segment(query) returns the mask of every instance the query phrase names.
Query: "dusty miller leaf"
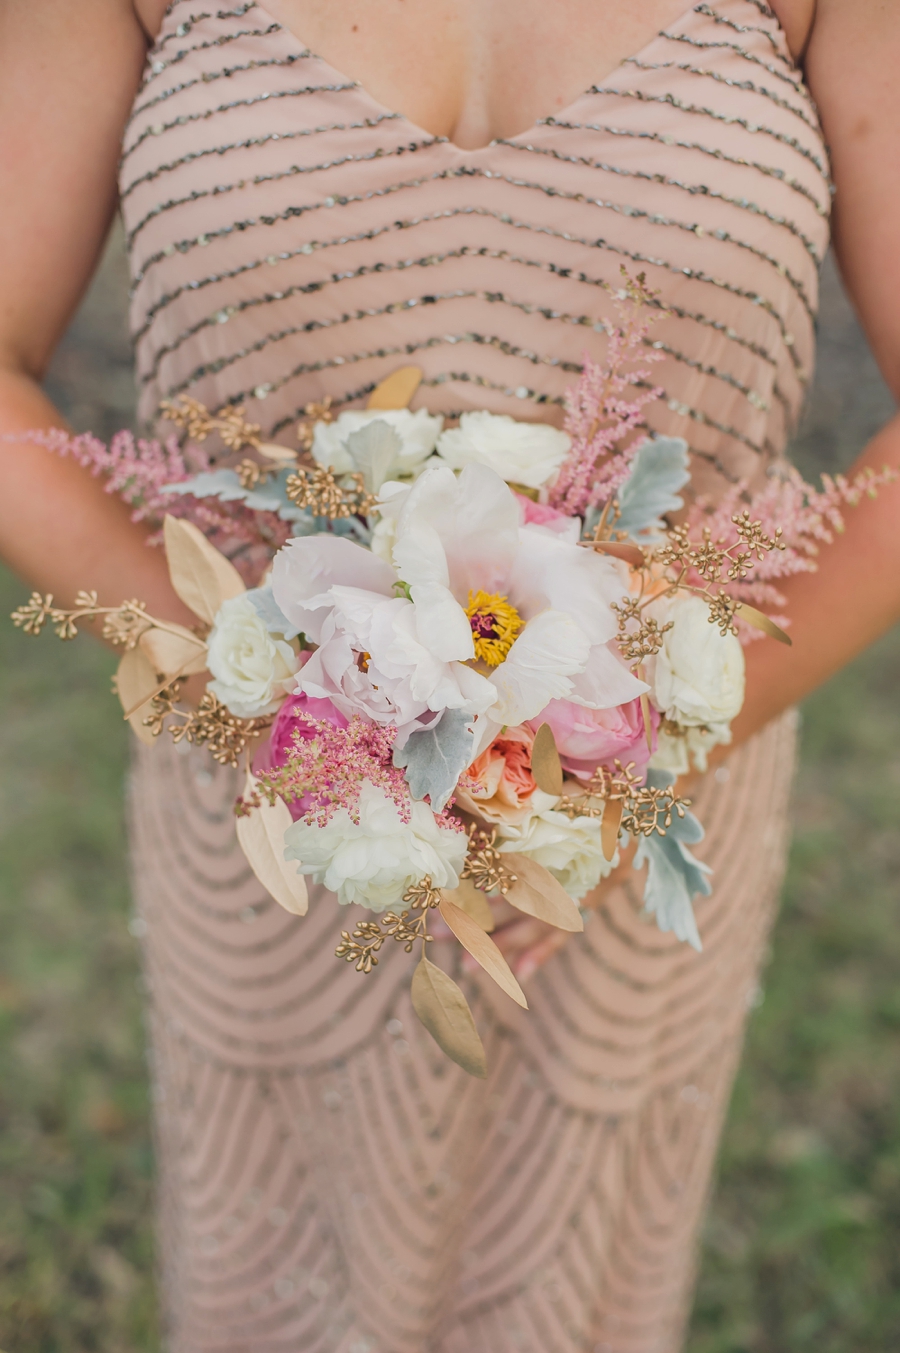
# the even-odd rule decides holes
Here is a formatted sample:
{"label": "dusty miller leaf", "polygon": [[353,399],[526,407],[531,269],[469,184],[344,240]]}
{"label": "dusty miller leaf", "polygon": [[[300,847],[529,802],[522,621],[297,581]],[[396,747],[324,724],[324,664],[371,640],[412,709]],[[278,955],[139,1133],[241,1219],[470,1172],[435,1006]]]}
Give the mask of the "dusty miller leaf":
{"label": "dusty miller leaf", "polygon": [[[692,899],[696,894],[709,895],[712,890],[707,877],[711,871],[708,866],[694,857],[687,847],[702,841],[704,834],[703,826],[689,810],[682,819],[675,816],[664,837],[655,834],[640,839],[634,859],[634,868],[641,868],[647,863],[648,872],[644,895],[645,911],[656,916],[658,927],[665,932],[672,931],[678,939],[689,943],[699,952],[703,950],[693,911]],[[661,788],[672,781],[669,773],[650,770],[647,783]]]}
{"label": "dusty miller leaf", "polygon": [[387,478],[392,467],[402,451],[402,441],[393,427],[385,420],[377,419],[350,434],[343,443],[357,470],[362,473],[366,487],[372,493],[378,492]]}
{"label": "dusty miller leaf", "polygon": [[667,529],[662,516],[683,506],[683,500],[677,491],[690,480],[687,442],[680,438],[655,437],[645,442],[635,454],[629,477],[619,488],[617,496],[620,515],[614,526],[640,544],[654,543]]}
{"label": "dusty miller leaf", "polygon": [[301,631],[289,621],[275,601],[271,586],[264,586],[247,591],[246,595],[268,632],[279,635],[288,640],[294,639]]}
{"label": "dusty miller leaf", "polygon": [[395,748],[392,758],[395,766],[404,768],[412,799],[421,800],[428,796],[433,811],[439,812],[445,807],[457,784],[460,775],[471,762],[474,735],[469,726],[471,716],[460,710],[445,710],[438,721],[430,727],[412,732],[403,748]]}

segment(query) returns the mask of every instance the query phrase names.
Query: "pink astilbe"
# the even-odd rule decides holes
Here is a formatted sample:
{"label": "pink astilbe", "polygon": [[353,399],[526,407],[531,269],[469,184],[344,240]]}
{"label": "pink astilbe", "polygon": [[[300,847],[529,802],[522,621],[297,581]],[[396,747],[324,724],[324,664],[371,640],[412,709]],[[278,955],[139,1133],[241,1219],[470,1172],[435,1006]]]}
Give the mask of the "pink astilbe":
{"label": "pink astilbe", "polygon": [[646,347],[645,339],[658,314],[649,310],[650,297],[641,278],[630,284],[615,302],[620,324],[608,327],[609,338],[605,362],[595,362],[585,353],[583,371],[577,382],[567,390],[564,428],[572,438],[572,445],[549,492],[549,503],[569,516],[584,516],[589,509],[607,501],[628,476],[632,460],[644,438],[634,435],[644,426],[644,408],[664,393],[658,388],[638,389],[652,375],[646,363],[662,360],[663,354]]}
{"label": "pink astilbe", "polygon": [[171,509],[172,497],[161,492],[164,485],[185,480],[197,469],[206,468],[205,460],[192,468],[188,464],[175,436],[163,441],[137,438],[128,430],[118,431],[107,445],[90,433],[71,435],[59,428],[31,431],[16,436],[15,440],[39,445],[61,457],[71,457],[95,476],[103,476],[105,492],[120,496],[132,509],[133,521],[156,521]]}
{"label": "pink astilbe", "polygon": [[[306,810],[303,820],[309,825],[324,827],[339,810],[345,809],[354,823],[359,823],[359,799],[363,784],[368,782],[379,787],[396,806],[402,822],[411,821],[411,796],[404,772],[393,764],[393,750],[397,729],[368,723],[355,714],[346,729],[301,713],[300,718],[305,726],[293,734],[293,747],[283,768],[260,774],[258,778],[262,790],[269,796],[279,795],[289,803],[294,802]],[[440,826],[462,831],[462,825],[445,810],[435,815]]]}
{"label": "pink astilbe", "polygon": [[181,482],[210,467],[205,451],[194,444],[183,450],[174,435],[164,440],[136,438],[129,430],[117,432],[108,445],[89,433],[72,435],[61,429],[42,429],[17,435],[13,440],[37,444],[62,457],[70,457],[93,475],[104,479],[104,491],[119,496],[132,510],[132,519],[155,527],[147,543],[161,544],[161,523],[166,514],[190,520],[235,564],[248,584],[260,579],[272,557],[290,536],[290,526],[274,512],[252,510],[239,501],[230,502],[162,492],[165,485]]}
{"label": "pink astilbe", "polygon": [[[691,507],[687,523],[690,536],[699,543],[705,529],[718,547],[738,546],[739,538],[732,518],[746,510],[753,521],[758,521],[766,534],[773,537],[779,527],[784,549],[774,549],[748,563],[747,577],[728,582],[728,594],[763,611],[784,628],[790,625],[789,617],[776,612],[786,605],[786,598],[776,582],[800,573],[816,571],[820,545],[829,544],[844,530],[843,507],[856,506],[864,495],[874,497],[878,489],[896,480],[897,474],[886,467],[880,474],[869,469],[849,480],[844,475],[823,475],[821,491],[804,481],[796,468],[787,467],[776,477],[771,478],[761,490],[751,495],[745,481],[734,486],[715,504],[700,498]],[[762,637],[759,630],[739,622],[740,636],[743,643]],[[696,573],[689,580],[696,585],[703,583]]]}

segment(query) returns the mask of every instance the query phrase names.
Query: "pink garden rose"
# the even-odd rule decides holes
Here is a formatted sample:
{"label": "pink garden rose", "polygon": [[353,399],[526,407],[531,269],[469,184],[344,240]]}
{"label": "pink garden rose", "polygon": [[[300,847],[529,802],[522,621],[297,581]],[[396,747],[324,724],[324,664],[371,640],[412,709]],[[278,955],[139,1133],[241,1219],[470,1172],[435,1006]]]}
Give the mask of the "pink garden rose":
{"label": "pink garden rose", "polygon": [[[348,727],[348,720],[328,700],[309,697],[302,693],[287,697],[277,714],[268,739],[258,750],[253,761],[253,770],[256,775],[279,769],[287,763],[294,744],[295,732],[306,738],[314,737],[316,729],[302,716],[321,721],[326,721],[342,730]],[[292,818],[296,821],[306,813],[311,805],[311,798],[306,797],[288,804]]]}
{"label": "pink garden rose", "polygon": [[[589,709],[565,700],[552,700],[539,717],[531,722],[535,730],[543,721],[549,724],[553,733],[564,770],[581,779],[589,779],[598,764],[610,764],[617,758],[624,764],[634,761],[639,772],[646,767],[650,754],[645,733],[640,698],[626,704],[608,709]],[[652,740],[655,749],[659,714],[651,708]]]}
{"label": "pink garden rose", "polygon": [[456,794],[456,804],[466,811],[475,813],[488,821],[519,823],[533,811],[533,799],[537,786],[531,771],[531,757],[534,735],[529,727],[522,725],[509,728],[483,751],[468,768],[467,774],[473,783],[470,787],[459,789]]}

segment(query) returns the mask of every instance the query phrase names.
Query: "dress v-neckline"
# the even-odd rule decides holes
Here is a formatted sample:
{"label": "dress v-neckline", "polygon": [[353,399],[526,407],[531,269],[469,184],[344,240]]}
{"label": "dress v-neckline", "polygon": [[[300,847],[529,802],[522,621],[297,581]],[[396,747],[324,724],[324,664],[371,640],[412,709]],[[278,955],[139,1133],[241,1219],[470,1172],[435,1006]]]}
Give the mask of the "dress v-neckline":
{"label": "dress v-neckline", "polygon": [[508,137],[498,137],[479,147],[468,149],[460,146],[449,137],[434,134],[422,127],[405,114],[378,100],[362,82],[346,74],[315,52],[289,27],[276,18],[263,4],[256,3],[254,7],[282,32],[296,46],[334,74],[338,79],[354,86],[365,100],[382,116],[386,115],[405,124],[419,137],[424,138],[429,142],[442,145],[462,156],[471,157],[483,155],[499,144],[513,144],[523,141],[553,119],[564,118],[585,98],[602,91],[604,85],[615,78],[630,64],[641,59],[659,40],[691,19],[703,6],[695,2],[663,29],[658,30],[642,47],[619,62],[602,78],[582,91],[563,108],[539,117],[527,129]]}

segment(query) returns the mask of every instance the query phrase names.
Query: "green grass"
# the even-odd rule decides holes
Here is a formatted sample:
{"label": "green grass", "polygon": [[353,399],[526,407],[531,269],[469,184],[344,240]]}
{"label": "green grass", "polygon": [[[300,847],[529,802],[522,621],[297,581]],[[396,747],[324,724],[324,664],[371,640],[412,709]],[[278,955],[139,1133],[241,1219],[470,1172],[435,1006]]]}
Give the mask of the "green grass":
{"label": "green grass", "polygon": [[804,714],[802,762],[794,809],[795,835],[780,919],[775,931],[763,1002],[751,1021],[746,1058],[739,1076],[723,1146],[716,1197],[708,1222],[689,1353],[857,1353],[900,1348],[900,832],[900,633],[894,633],[807,703]]}
{"label": "green grass", "polygon": [[[113,661],[88,640],[63,647],[51,637],[32,640],[0,622],[0,755],[0,1319],[0,1345],[10,1353],[66,1353],[94,1349],[116,1353],[155,1348],[150,1224],[151,1172],[147,1093],[134,940],[129,935],[122,793],[127,748],[124,729],[108,690]],[[22,586],[4,574],[0,578],[0,616],[23,597]]]}

